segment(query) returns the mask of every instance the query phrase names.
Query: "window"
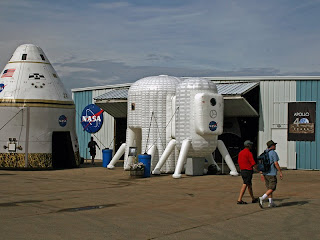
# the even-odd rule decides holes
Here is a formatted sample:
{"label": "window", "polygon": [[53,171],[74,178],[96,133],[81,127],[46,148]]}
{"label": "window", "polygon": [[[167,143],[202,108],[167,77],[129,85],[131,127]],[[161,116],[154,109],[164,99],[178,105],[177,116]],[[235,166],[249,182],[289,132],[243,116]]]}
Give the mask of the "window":
{"label": "window", "polygon": [[26,60],[27,56],[27,54],[23,54],[22,56],[22,60]]}
{"label": "window", "polygon": [[210,102],[212,106],[215,106],[216,105],[216,101],[215,98],[211,98]]}
{"label": "window", "polygon": [[43,61],[45,61],[45,59],[43,55],[41,53],[40,56]]}

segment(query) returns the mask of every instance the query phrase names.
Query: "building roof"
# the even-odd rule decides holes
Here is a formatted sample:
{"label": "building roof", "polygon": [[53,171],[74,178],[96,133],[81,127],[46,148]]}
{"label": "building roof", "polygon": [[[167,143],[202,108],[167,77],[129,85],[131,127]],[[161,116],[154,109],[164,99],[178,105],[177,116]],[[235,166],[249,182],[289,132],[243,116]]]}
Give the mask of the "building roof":
{"label": "building roof", "polygon": [[100,90],[107,89],[124,88],[128,88],[133,84],[131,83],[126,83],[122,84],[117,84],[111,85],[97,86],[91,87],[79,88],[71,89],[72,92],[80,92],[85,91]]}
{"label": "building roof", "polygon": [[[221,83],[217,84],[218,93],[223,94],[225,101],[225,117],[244,116],[258,116],[257,112],[243,96],[243,95],[259,85],[259,82],[247,82],[245,83]],[[116,118],[122,118],[127,116],[127,106],[128,88],[123,88],[119,89],[113,89],[101,95],[94,98],[95,104],[103,109],[112,116]]]}
{"label": "building roof", "polygon": [[242,95],[248,92],[252,89],[259,85],[259,83],[257,82],[250,82],[248,83],[239,83],[217,84],[218,93],[224,95]]}
{"label": "building roof", "polygon": [[[221,83],[217,84],[218,93],[223,94],[221,95],[231,96],[238,95],[240,96],[246,93],[252,89],[259,85],[259,82],[248,82],[246,83]],[[127,99],[128,95],[128,88],[124,88],[120,89],[114,89],[108,92],[94,98],[94,100],[100,101],[103,100]]]}
{"label": "building roof", "polygon": [[[320,76],[235,76],[231,77],[202,77],[202,78],[216,82],[221,82],[225,83],[229,81],[238,82],[246,82],[273,81],[293,81],[316,80],[320,80]],[[125,83],[123,84],[118,84],[110,85],[98,86],[82,88],[76,88],[72,89],[72,92],[77,92],[95,90],[108,89],[123,88],[127,87],[128,88],[134,83]],[[182,79],[185,79],[189,77],[187,77],[182,77]]]}
{"label": "building roof", "polygon": [[94,98],[94,100],[99,100],[116,99],[127,99],[128,95],[128,88],[124,88],[120,89],[114,89],[97,97]]}

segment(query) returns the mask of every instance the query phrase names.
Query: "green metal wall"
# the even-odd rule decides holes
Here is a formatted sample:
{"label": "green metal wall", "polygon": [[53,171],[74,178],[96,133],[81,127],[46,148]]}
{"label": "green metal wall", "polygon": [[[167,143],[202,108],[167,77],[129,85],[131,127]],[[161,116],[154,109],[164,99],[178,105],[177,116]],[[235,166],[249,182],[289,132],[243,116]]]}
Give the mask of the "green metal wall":
{"label": "green metal wall", "polygon": [[80,92],[74,92],[73,95],[73,99],[75,103],[76,109],[76,130],[78,138],[80,152],[80,156],[86,159],[90,159],[90,155],[89,150],[87,147],[87,145],[90,140],[91,134],[83,130],[83,128],[81,124],[81,115],[84,108],[88,105],[93,103],[92,92],[93,91],[82,91]]}
{"label": "green metal wall", "polygon": [[306,80],[304,81],[297,81],[297,102],[302,101],[316,101],[316,134],[315,141],[309,142],[311,141],[296,141],[297,163],[297,169],[320,169],[320,123],[319,125],[320,119],[320,111],[319,107],[320,93],[320,80]]}

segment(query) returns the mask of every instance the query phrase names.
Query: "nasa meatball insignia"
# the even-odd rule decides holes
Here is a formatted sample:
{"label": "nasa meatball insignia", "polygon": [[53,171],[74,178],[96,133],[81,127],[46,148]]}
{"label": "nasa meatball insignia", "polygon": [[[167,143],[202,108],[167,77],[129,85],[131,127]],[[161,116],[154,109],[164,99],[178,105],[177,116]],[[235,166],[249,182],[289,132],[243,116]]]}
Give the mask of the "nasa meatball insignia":
{"label": "nasa meatball insignia", "polygon": [[96,105],[95,104],[91,104],[87,106],[86,106],[82,112],[81,121],[84,131],[86,131],[90,133],[94,133],[99,131],[103,123],[103,110]]}
{"label": "nasa meatball insignia", "polygon": [[65,127],[67,123],[67,117],[65,115],[61,115],[59,118],[59,124],[61,127]]}
{"label": "nasa meatball insignia", "polygon": [[0,91],[1,93],[4,89],[6,85],[5,85],[1,83],[0,86]]}
{"label": "nasa meatball insignia", "polygon": [[215,121],[211,121],[209,124],[209,128],[211,131],[215,131],[217,128],[217,123]]}

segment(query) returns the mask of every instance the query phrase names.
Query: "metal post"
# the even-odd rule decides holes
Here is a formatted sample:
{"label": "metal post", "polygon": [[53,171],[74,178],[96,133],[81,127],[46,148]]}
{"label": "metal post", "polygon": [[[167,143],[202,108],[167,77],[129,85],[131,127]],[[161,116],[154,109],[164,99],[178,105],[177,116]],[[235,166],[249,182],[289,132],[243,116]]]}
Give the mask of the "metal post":
{"label": "metal post", "polygon": [[224,158],[222,156],[222,160],[221,171],[223,175],[224,173]]}

